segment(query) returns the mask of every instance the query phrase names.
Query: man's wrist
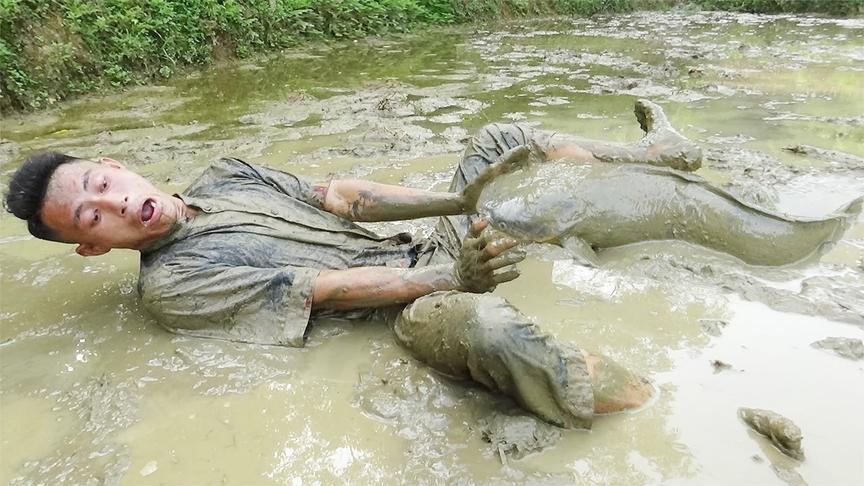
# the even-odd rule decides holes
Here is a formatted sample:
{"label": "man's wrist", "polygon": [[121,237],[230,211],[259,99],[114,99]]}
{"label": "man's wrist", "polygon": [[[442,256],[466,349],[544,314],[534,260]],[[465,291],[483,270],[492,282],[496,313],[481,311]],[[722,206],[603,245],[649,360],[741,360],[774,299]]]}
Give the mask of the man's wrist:
{"label": "man's wrist", "polygon": [[476,210],[476,202],[473,204],[470,203],[464,194],[459,194],[457,201],[458,205],[460,214],[466,215],[467,214],[473,214]]}
{"label": "man's wrist", "polygon": [[444,264],[437,266],[433,286],[434,291],[439,291],[460,290],[460,280],[456,263],[452,264]]}

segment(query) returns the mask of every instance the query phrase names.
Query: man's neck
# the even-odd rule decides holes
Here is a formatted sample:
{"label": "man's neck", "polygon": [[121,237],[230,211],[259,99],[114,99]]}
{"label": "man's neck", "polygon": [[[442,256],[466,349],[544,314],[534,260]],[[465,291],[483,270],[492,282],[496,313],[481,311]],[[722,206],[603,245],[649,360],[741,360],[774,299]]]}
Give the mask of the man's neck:
{"label": "man's neck", "polygon": [[160,234],[155,235],[141,242],[132,249],[141,251],[160,239],[171,233],[178,223],[182,221],[187,221],[192,219],[200,212],[197,208],[187,205],[183,200],[176,196],[173,196],[168,200],[171,201],[170,206],[163,208],[164,216],[168,218],[172,221],[172,225],[166,228],[166,230]]}

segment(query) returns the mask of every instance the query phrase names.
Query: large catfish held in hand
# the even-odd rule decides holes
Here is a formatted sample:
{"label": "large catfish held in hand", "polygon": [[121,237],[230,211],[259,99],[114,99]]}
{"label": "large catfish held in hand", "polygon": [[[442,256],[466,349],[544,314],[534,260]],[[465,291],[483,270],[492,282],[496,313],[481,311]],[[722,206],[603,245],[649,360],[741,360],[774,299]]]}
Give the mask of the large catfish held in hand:
{"label": "large catfish held in hand", "polygon": [[697,176],[668,168],[637,164],[542,162],[497,178],[483,193],[478,209],[495,228],[523,240],[558,244],[589,263],[596,263],[596,250],[626,245],[649,240],[681,240],[729,254],[750,264],[775,266],[794,263],[813,255],[820,255],[839,239],[861,210],[863,198],[859,198],[825,219],[798,218],[767,211],[741,201]]}

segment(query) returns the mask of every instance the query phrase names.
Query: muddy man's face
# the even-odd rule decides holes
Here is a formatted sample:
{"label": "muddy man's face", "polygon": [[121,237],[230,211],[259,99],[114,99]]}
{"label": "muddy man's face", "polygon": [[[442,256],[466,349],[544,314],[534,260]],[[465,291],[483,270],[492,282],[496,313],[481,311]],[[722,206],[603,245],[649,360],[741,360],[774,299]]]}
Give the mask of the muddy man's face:
{"label": "muddy man's face", "polygon": [[42,221],[67,242],[79,243],[77,253],[87,256],[103,254],[113,248],[140,249],[169,231],[181,212],[182,202],[175,198],[155,188],[150,182],[113,159],[102,158],[97,162],[86,160],[61,165],[51,177],[40,214]]}

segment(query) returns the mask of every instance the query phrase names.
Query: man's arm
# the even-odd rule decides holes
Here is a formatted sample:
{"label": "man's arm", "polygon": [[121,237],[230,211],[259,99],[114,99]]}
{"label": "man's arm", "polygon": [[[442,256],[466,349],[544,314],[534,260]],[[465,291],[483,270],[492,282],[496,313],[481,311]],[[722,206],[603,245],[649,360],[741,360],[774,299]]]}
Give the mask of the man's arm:
{"label": "man's arm", "polygon": [[316,190],[324,191],[323,208],[327,211],[353,221],[390,221],[472,213],[476,211],[476,205],[482,191],[494,178],[515,168],[526,161],[530,153],[529,147],[521,146],[505,152],[497,161],[482,172],[459,193],[429,191],[377,183],[361,180],[333,180],[327,188],[316,187]]}
{"label": "man's arm", "polygon": [[346,179],[331,181],[326,191],[323,206],[325,210],[352,221],[390,221],[412,219],[434,216],[456,215],[470,212],[461,193],[436,192],[359,180]]}
{"label": "man's arm", "polygon": [[438,291],[455,289],[459,287],[450,265],[438,265],[414,269],[406,269],[382,267],[359,267],[350,269],[321,272],[316,280],[312,300],[313,309],[324,308],[343,310],[359,308],[377,307],[410,302],[422,296]]}
{"label": "man's arm", "polygon": [[492,234],[479,235],[488,223],[482,220],[475,222],[464,241],[459,257],[455,263],[418,268],[359,267],[348,269],[321,272],[315,282],[312,303],[313,308],[326,308],[344,310],[357,308],[378,307],[410,302],[420,297],[437,291],[456,290],[481,293],[494,289],[497,284],[512,280],[520,276],[516,269],[498,271],[525,259],[523,254],[503,254],[517,244],[516,240]]}

